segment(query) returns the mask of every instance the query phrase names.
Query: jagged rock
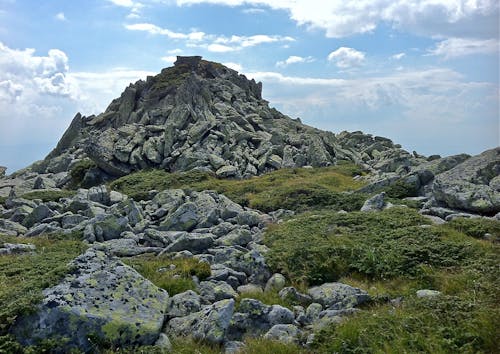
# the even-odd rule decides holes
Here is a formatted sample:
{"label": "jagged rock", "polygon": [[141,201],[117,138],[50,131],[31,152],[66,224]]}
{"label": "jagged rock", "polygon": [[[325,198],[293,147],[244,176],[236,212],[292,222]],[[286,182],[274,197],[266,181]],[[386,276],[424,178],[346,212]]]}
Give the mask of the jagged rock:
{"label": "jagged rock", "polygon": [[379,211],[383,209],[386,204],[385,200],[385,196],[386,196],[385,192],[376,195],[372,197],[365,201],[361,209],[361,211],[366,212],[375,211]]}
{"label": "jagged rock", "polygon": [[206,307],[202,310],[184,317],[179,317],[171,319],[167,326],[167,333],[178,336],[190,336],[195,339],[202,340],[218,344],[223,343],[226,333],[226,331],[229,326],[234,309],[234,299],[225,299],[217,302],[211,305]]}
{"label": "jagged rock", "polygon": [[202,281],[197,287],[198,292],[205,303],[211,303],[225,299],[236,298],[238,294],[235,291],[230,285],[223,281],[210,280],[212,281]]}
{"label": "jagged rock", "polygon": [[474,156],[468,159],[451,169],[436,176],[433,186],[433,191],[435,199],[440,202],[449,207],[477,213],[487,213],[494,214],[500,211],[500,187],[495,183],[495,179],[500,173],[500,147],[494,149],[488,150],[479,155]]}
{"label": "jagged rock", "polygon": [[33,209],[33,211],[28,215],[26,217],[22,222],[25,227],[29,228],[36,224],[44,219],[45,219],[54,215],[54,212],[44,204],[40,204],[40,205]]}
{"label": "jagged rock", "polygon": [[71,262],[71,271],[60,284],[43,291],[44,298],[33,314],[24,316],[17,320],[12,331],[18,340],[24,345],[31,345],[40,339],[52,339],[64,347],[65,352],[73,347],[85,351],[92,351],[94,344],[90,339],[108,342],[115,346],[130,345],[153,345],[159,337],[165,313],[168,295],[166,291],[159,289],[132,269],[114,258],[108,257],[105,253],[91,249]]}
{"label": "jagged rock", "polygon": [[201,299],[199,295],[195,292],[189,289],[188,291],[181,293],[175,295],[169,298],[167,309],[167,313],[169,317],[184,317],[192,313],[200,311],[201,307]]}
{"label": "jagged rock", "polygon": [[0,218],[0,233],[8,235],[17,236],[24,235],[27,231],[28,229],[22,225],[16,222],[9,220]]}
{"label": "jagged rock", "polygon": [[285,300],[290,300],[294,302],[297,302],[301,304],[306,304],[311,302],[312,298],[309,296],[305,294],[300,293],[298,290],[293,287],[286,287],[279,291],[279,297]]}
{"label": "jagged rock", "polygon": [[239,175],[239,172],[237,167],[235,166],[228,165],[221,167],[216,171],[216,175],[219,177],[225,178],[230,177],[235,177]]}
{"label": "jagged rock", "polygon": [[5,174],[7,169],[8,168],[4,166],[0,166],[0,178],[5,176]]}
{"label": "jagged rock", "polygon": [[185,233],[180,234],[171,244],[169,244],[165,250],[167,252],[177,252],[187,250],[193,253],[200,253],[206,250],[212,246],[214,242],[214,238],[212,234]]}
{"label": "jagged rock", "polygon": [[326,283],[322,285],[308,289],[308,293],[311,297],[313,301],[319,303],[329,309],[334,309],[334,310],[354,307],[370,300],[370,296],[364,291],[358,288],[352,287],[348,285],[340,283]]}
{"label": "jagged rock", "polygon": [[14,254],[31,253],[35,251],[36,250],[36,246],[32,244],[18,244],[4,243],[0,248],[0,255]]}
{"label": "jagged rock", "polygon": [[217,245],[226,246],[237,245],[241,246],[245,246],[252,241],[252,233],[248,230],[242,228],[238,228],[217,239],[215,242]]}
{"label": "jagged rock", "polygon": [[266,339],[274,340],[286,343],[298,343],[298,338],[301,332],[295,325],[291,324],[277,324],[272,327],[264,336],[265,340]]}

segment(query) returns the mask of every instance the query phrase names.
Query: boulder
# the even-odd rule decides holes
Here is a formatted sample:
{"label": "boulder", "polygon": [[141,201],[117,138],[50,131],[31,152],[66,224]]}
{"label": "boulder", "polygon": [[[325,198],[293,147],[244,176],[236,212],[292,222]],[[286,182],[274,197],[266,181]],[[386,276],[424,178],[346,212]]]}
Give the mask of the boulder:
{"label": "boulder", "polygon": [[190,336],[195,339],[200,340],[204,340],[213,343],[219,344],[223,343],[234,311],[234,305],[235,303],[233,299],[225,299],[206,307],[202,310],[191,314],[187,316],[174,318],[169,321],[166,329],[167,333],[176,336]]}
{"label": "boulder", "polygon": [[449,208],[453,208],[475,213],[481,213],[494,215],[500,211],[500,187],[495,178],[500,175],[500,146],[470,158],[451,169],[436,176],[433,186],[433,193],[436,200]]}
{"label": "boulder", "polygon": [[169,298],[167,308],[167,315],[172,318],[175,317],[183,317],[187,316],[192,313],[200,311],[201,307],[201,299],[199,295],[195,292],[189,289],[188,291],[181,293],[175,295]]}
{"label": "boulder", "polygon": [[311,297],[313,301],[318,303],[329,309],[343,309],[357,306],[371,299],[366,291],[340,283],[326,283],[322,285],[308,289],[308,293]]}
{"label": "boulder", "polygon": [[265,339],[274,340],[286,343],[298,343],[298,338],[301,333],[299,329],[295,325],[291,324],[277,324],[272,327],[264,336]]}
{"label": "boulder", "polygon": [[168,296],[167,292],[158,288],[135,271],[118,260],[101,252],[90,249],[70,264],[71,272],[57,285],[43,291],[43,300],[36,308],[33,314],[25,315],[17,320],[12,330],[17,339],[24,345],[31,345],[42,339],[51,339],[64,346],[64,351],[74,348],[84,351],[93,351],[95,341],[102,341],[118,347],[125,345],[152,345],[157,341],[163,324]]}
{"label": "boulder", "polygon": [[376,195],[372,197],[365,201],[361,209],[361,211],[366,212],[375,211],[379,211],[383,209],[386,203],[385,200],[386,195],[384,191],[381,193]]}

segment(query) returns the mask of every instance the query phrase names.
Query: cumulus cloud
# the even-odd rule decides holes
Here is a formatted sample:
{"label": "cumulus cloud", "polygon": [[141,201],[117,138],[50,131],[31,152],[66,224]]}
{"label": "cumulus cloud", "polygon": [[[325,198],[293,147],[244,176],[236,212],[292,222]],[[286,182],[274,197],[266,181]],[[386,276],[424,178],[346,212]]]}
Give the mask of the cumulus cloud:
{"label": "cumulus cloud", "polygon": [[332,52],[328,55],[328,60],[335,63],[337,67],[344,69],[361,66],[365,59],[365,53],[356,50],[352,48],[346,47],[341,47],[336,50]]}
{"label": "cumulus cloud", "polygon": [[500,46],[498,39],[485,39],[487,40],[464,38],[450,38],[436,44],[436,46],[428,51],[430,55],[439,56],[443,57],[444,59],[448,59],[470,55],[498,53]]}
{"label": "cumulus cloud", "polygon": [[248,36],[242,36],[234,35],[229,37],[225,36],[221,36],[195,31],[188,33],[177,32],[148,23],[125,24],[126,29],[134,31],[143,31],[153,35],[163,35],[171,39],[180,40],[186,40],[186,45],[192,47],[201,47],[206,49],[211,52],[223,53],[242,50],[242,49],[268,43],[283,42],[291,42],[296,39],[288,36],[272,35],[263,35],[263,34]]}
{"label": "cumulus cloud", "polygon": [[64,13],[62,12],[60,12],[56,14],[55,17],[57,20],[61,21],[65,22],[63,21],[67,21],[67,20]]}
{"label": "cumulus cloud", "polygon": [[224,62],[226,63],[222,63],[222,64],[231,69],[235,70],[239,72],[241,72],[243,69],[242,65],[237,63],[231,62]]}
{"label": "cumulus cloud", "polygon": [[273,9],[285,10],[289,12],[290,18],[299,24],[324,30],[327,36],[336,38],[374,31],[380,24],[387,24],[397,28],[431,36],[472,36],[479,37],[497,35],[499,4],[497,0],[434,0],[430,1],[418,0],[373,0],[369,1],[349,0],[233,0],[175,0],[179,6],[205,3],[232,6],[248,5],[253,6],[267,6]]}
{"label": "cumulus cloud", "polygon": [[169,64],[173,65],[173,64],[177,59],[177,57],[175,56],[163,56],[165,57],[160,58],[164,61]]}
{"label": "cumulus cloud", "polygon": [[314,58],[311,56],[306,57],[296,56],[289,56],[286,60],[282,61],[278,61],[276,64],[276,66],[281,67],[285,67],[292,64],[303,63],[309,63],[314,61]]}
{"label": "cumulus cloud", "polygon": [[392,138],[397,142],[406,142],[406,148],[429,154],[437,153],[448,154],[464,152],[477,153],[498,144],[498,89],[493,83],[468,81],[460,74],[445,67],[426,70],[401,71],[379,76],[368,75],[361,78],[347,79],[288,76],[275,72],[247,72],[247,76],[263,82],[264,97],[279,109],[293,117],[301,117],[306,124],[336,132],[361,130]]}

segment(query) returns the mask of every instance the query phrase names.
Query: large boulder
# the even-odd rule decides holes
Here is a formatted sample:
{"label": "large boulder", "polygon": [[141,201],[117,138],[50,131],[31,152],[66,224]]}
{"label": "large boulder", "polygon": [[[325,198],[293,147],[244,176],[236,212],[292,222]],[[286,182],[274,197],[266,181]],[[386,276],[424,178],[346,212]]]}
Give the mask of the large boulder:
{"label": "large boulder", "polygon": [[433,193],[436,200],[448,207],[476,213],[495,214],[500,211],[500,146],[470,158],[451,169],[436,176],[433,186]]}
{"label": "large boulder", "polygon": [[341,309],[354,307],[367,301],[371,298],[366,291],[340,283],[326,283],[322,285],[308,289],[308,293],[314,302],[318,303],[329,309]]}
{"label": "large boulder", "polygon": [[169,293],[157,287],[138,273],[115,258],[108,256],[102,252],[91,249],[70,263],[71,271],[60,284],[42,291],[44,298],[33,314],[24,316],[18,319],[13,328],[14,335],[24,345],[31,345],[42,339],[52,339],[64,347],[64,351],[74,348],[88,352],[93,351],[95,341],[105,342],[117,347],[125,345],[153,345],[158,338],[163,324]]}

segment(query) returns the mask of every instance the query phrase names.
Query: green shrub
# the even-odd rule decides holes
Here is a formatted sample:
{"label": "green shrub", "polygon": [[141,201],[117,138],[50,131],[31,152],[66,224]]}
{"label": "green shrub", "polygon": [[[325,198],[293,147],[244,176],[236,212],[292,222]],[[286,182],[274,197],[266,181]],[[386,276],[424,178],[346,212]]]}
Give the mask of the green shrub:
{"label": "green shrub", "polygon": [[74,196],[77,192],[70,190],[36,190],[29,192],[22,195],[22,198],[30,200],[40,199],[44,202],[54,201],[56,202],[63,198],[68,198]]}
{"label": "green shrub", "polygon": [[400,307],[394,308],[388,305],[378,306],[371,310],[364,311],[338,325],[329,327],[317,333],[313,347],[316,353],[474,353],[496,353],[499,338],[498,319],[500,312],[497,308],[484,307],[484,304],[469,302],[456,297],[447,296],[443,295],[437,298],[425,299],[410,298],[404,301]]}
{"label": "green shrub", "polygon": [[138,272],[157,286],[166,290],[170,296],[189,290],[195,290],[196,286],[192,278],[193,275],[197,276],[201,281],[210,276],[210,265],[193,258],[179,259],[171,259],[166,256],[159,257],[148,255],[142,255],[125,259],[123,261],[138,271]]}
{"label": "green shrub", "polygon": [[386,188],[386,192],[389,197],[394,198],[398,198],[400,199],[408,197],[413,197],[418,196],[418,190],[414,184],[407,183],[403,180],[402,179],[398,180],[393,184]]}
{"label": "green shrub", "polygon": [[471,237],[477,238],[481,238],[487,233],[491,234],[494,238],[500,239],[500,221],[490,219],[482,218],[456,218],[447,224],[448,226],[453,228]]}
{"label": "green shrub", "polygon": [[76,189],[77,188],[82,186],[82,183],[86,173],[91,169],[97,167],[97,166],[92,160],[88,159],[82,159],[82,160],[74,164],[71,169],[69,173],[70,173],[71,179],[70,183],[71,187]]}
{"label": "green shrub", "polygon": [[[67,263],[85,250],[85,245],[71,236],[57,235],[49,235],[29,238],[0,236],[0,245],[5,242],[14,243],[33,243],[36,247],[36,252],[32,254],[0,255],[0,335],[6,335],[10,326],[18,316],[32,311],[34,307],[42,298],[42,290],[56,284],[68,271]],[[0,340],[0,348],[6,344],[7,336]]]}
{"label": "green shrub", "polygon": [[381,212],[373,213],[355,212],[344,214],[328,211],[302,214],[281,224],[270,226],[265,235],[265,242],[271,249],[267,256],[268,263],[276,270],[297,281],[303,281],[314,284],[337,280],[342,276],[356,274],[373,279],[404,277],[416,278],[425,276],[425,267],[454,267],[475,258],[481,251],[480,245],[470,243],[468,238],[463,235],[449,232],[445,228],[420,226],[429,222],[415,211],[408,208],[393,208]]}
{"label": "green shrub", "polygon": [[362,194],[344,192],[359,189],[364,183],[353,180],[352,175],[361,172],[357,166],[352,164],[343,164],[338,166],[312,169],[298,168],[277,170],[264,175],[243,180],[225,179],[218,179],[213,174],[206,172],[194,171],[182,173],[169,173],[159,170],[142,171],[117,179],[110,184],[111,189],[119,191],[132,197],[137,200],[147,198],[150,190],[162,190],[170,188],[177,188],[190,189],[198,191],[207,190],[214,190],[225,195],[237,203],[267,212],[281,208],[285,208],[300,211],[326,207],[336,210],[359,210],[367,196]]}

